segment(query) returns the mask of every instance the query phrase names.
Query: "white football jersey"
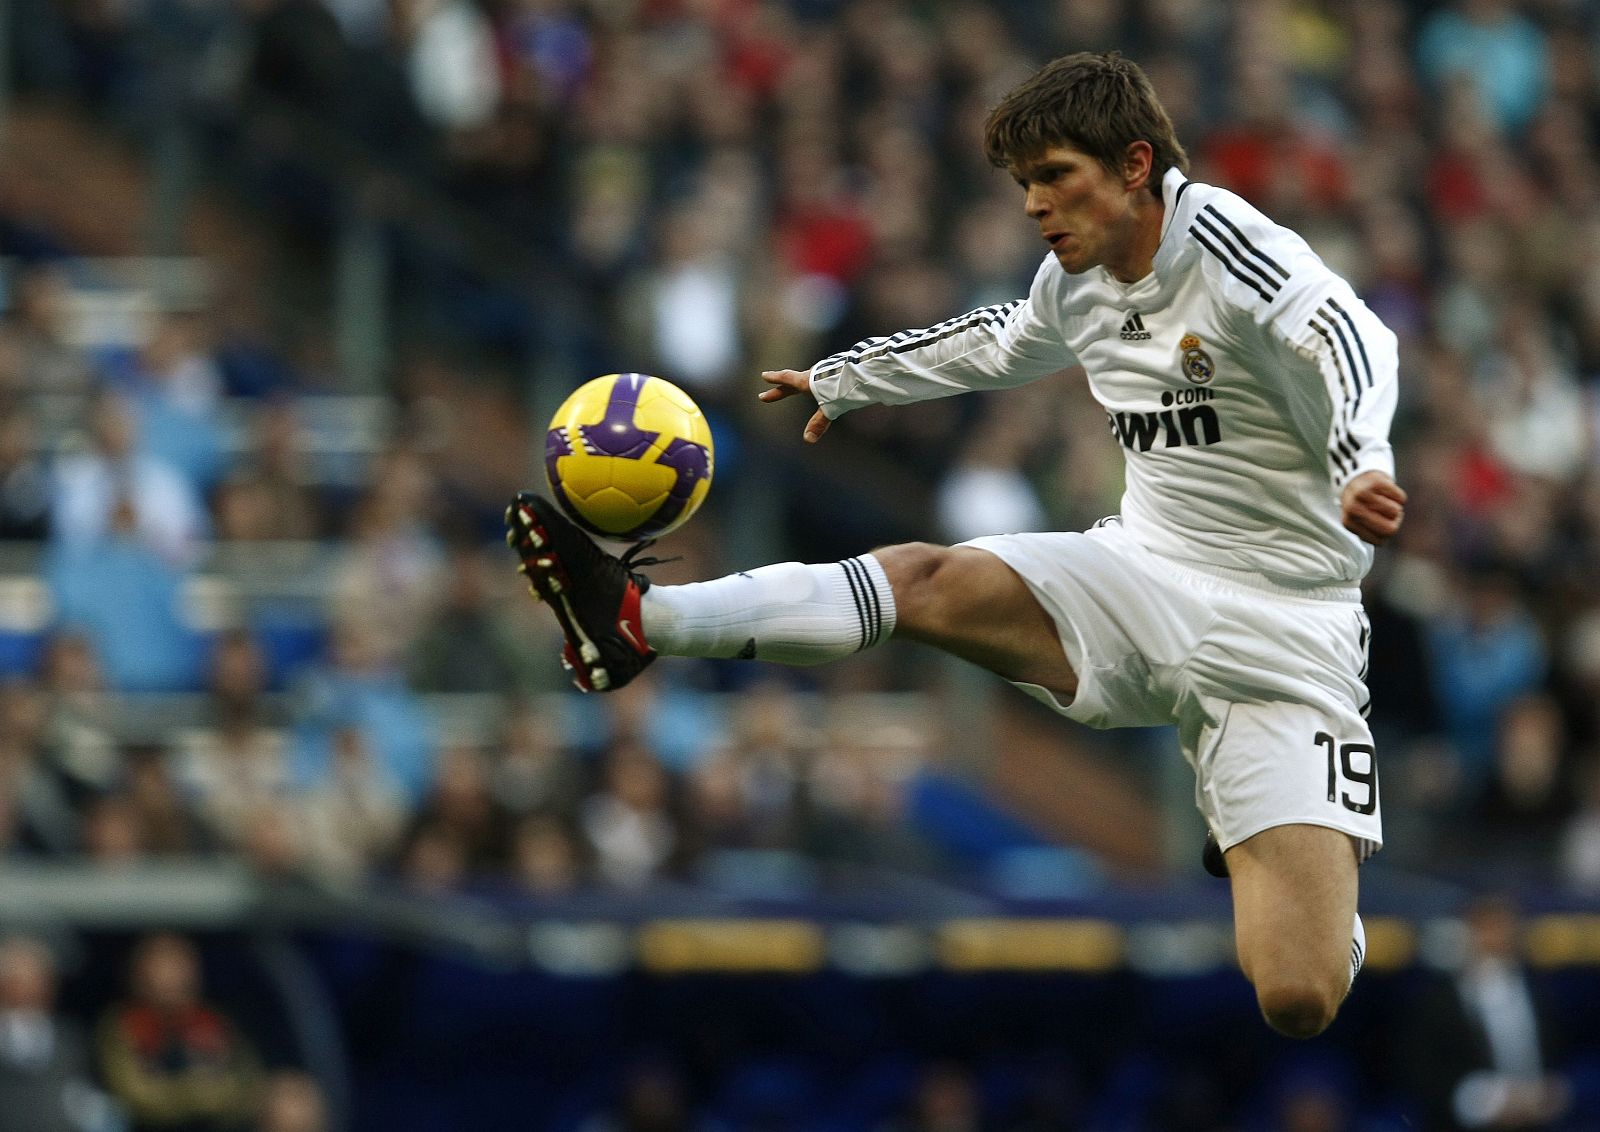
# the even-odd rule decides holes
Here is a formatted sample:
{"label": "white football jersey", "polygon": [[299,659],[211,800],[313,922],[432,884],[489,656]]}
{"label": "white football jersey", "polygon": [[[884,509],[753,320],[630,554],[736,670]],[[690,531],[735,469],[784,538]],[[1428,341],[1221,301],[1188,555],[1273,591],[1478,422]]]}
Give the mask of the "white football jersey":
{"label": "white football jersey", "polygon": [[1375,469],[1394,474],[1388,433],[1396,402],[1397,339],[1296,233],[1277,225],[1232,192],[1188,180],[1174,168],[1164,177],[1164,227],[1151,274],[1125,285],[1100,267],[1072,276],[1047,254],[1026,298],[968,313],[929,328],[866,340],[811,367],[811,390],[829,419],[869,403],[900,404],[973,390],[1017,386],[1080,363],[1127,461],[1121,520],[1142,545],[1169,558],[1255,574],[1294,590],[1353,585],[1367,572],[1374,552],[1340,523],[1339,491],[1356,474]]}

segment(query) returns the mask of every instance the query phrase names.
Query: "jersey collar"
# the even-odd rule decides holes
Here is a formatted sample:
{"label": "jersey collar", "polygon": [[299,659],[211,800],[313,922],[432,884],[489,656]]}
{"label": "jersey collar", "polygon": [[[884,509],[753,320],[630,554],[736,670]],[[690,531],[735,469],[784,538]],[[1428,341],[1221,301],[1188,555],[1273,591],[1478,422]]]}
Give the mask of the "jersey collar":
{"label": "jersey collar", "polygon": [[1162,194],[1165,212],[1162,233],[1153,264],[1153,273],[1159,276],[1171,265],[1185,244],[1183,234],[1187,229],[1193,207],[1192,201],[1186,199],[1186,191],[1194,185],[1180,170],[1175,167],[1169,169],[1164,176],[1162,184]]}

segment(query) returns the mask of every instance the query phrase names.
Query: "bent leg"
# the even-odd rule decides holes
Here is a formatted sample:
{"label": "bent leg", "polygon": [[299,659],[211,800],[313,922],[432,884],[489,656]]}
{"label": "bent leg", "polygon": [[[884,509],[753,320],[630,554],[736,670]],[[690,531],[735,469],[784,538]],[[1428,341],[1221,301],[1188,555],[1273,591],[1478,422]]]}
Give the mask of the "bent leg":
{"label": "bent leg", "polygon": [[1068,700],[1076,694],[1078,680],[1064,652],[1056,625],[1021,577],[994,553],[969,546],[941,547],[916,542],[874,550],[893,588],[897,612],[896,634],[926,643],[976,664],[1010,680],[1039,685]]}
{"label": "bent leg", "polygon": [[1330,1025],[1350,985],[1352,929],[1356,915],[1358,883],[1356,854],[1349,835],[1333,828],[1293,823],[1267,829],[1231,847],[1225,854],[1233,891],[1236,939],[1240,966],[1256,990],[1258,1002],[1269,1025],[1287,1036],[1301,1039],[1316,1036]]}

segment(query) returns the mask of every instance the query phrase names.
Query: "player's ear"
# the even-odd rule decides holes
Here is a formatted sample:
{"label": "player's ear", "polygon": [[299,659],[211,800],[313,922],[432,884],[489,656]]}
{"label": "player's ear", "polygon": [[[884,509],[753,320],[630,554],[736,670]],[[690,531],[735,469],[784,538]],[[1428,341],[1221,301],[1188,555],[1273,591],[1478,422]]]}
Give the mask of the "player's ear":
{"label": "player's ear", "polygon": [[1128,144],[1123,153],[1122,170],[1126,190],[1131,193],[1144,188],[1148,183],[1152,174],[1154,154],[1152,144],[1143,140],[1137,140]]}

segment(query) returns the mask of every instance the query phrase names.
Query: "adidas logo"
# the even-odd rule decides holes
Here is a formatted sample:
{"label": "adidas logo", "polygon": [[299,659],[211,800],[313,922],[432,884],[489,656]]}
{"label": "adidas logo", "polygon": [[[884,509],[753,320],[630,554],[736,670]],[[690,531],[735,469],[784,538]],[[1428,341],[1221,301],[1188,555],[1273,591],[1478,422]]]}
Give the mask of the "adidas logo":
{"label": "adidas logo", "polygon": [[1140,313],[1136,311],[1131,313],[1123,324],[1120,334],[1121,339],[1125,341],[1149,341],[1153,336],[1145,327]]}

